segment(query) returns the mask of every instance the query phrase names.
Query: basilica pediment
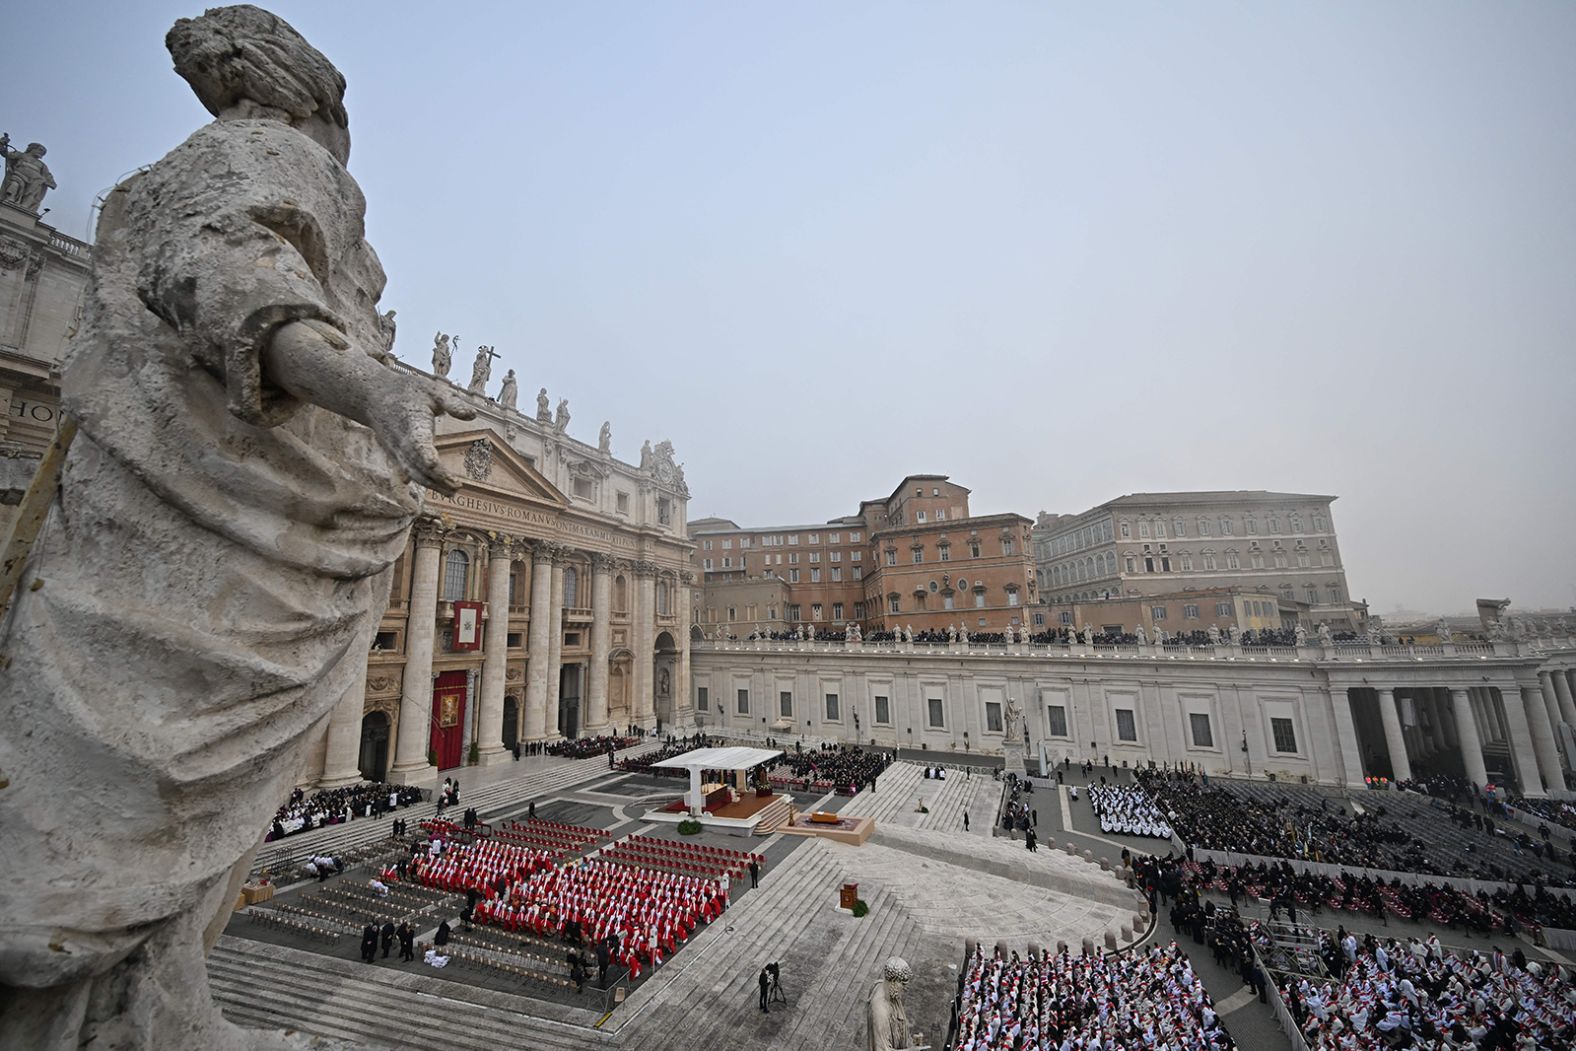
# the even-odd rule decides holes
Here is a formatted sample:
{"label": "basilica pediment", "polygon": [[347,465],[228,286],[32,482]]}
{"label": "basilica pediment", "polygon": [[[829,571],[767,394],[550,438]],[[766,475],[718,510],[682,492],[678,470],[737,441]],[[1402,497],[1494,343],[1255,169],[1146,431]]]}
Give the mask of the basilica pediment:
{"label": "basilica pediment", "polygon": [[440,435],[435,442],[441,462],[462,484],[462,490],[481,491],[527,503],[562,508],[569,506],[567,497],[523,456],[506,444],[497,433],[486,428]]}

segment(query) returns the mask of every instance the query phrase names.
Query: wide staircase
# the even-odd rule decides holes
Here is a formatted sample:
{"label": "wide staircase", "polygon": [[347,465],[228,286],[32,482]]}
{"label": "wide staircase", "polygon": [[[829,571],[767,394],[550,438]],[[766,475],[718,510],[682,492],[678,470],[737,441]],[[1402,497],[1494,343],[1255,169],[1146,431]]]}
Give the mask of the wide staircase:
{"label": "wide staircase", "polygon": [[[904,761],[891,764],[878,780],[876,792],[866,789],[854,797],[840,812],[844,816],[874,818],[878,828],[892,825],[939,830],[962,830],[962,814],[968,811],[974,824],[973,807],[980,792],[992,797],[1000,791],[1001,783],[989,777],[969,776],[958,770],[948,770],[944,780],[924,778],[924,765]],[[922,803],[927,812],[918,811]]]}
{"label": "wide staircase", "polygon": [[[405,819],[413,829],[436,814],[436,803],[426,800],[377,819],[364,818],[303,833],[264,844],[252,865],[253,876],[267,868],[283,880],[316,854],[338,855],[389,836],[393,819]],[[541,798],[608,774],[606,755],[571,761],[554,761],[548,766],[535,766],[524,773],[469,790],[465,788],[463,770],[460,807],[475,807],[483,818],[531,798]],[[661,742],[652,740],[617,753],[621,757],[637,756],[661,748]]]}
{"label": "wide staircase", "polygon": [[790,823],[792,807],[789,796],[777,795],[767,807],[757,813],[754,836],[770,836]]}

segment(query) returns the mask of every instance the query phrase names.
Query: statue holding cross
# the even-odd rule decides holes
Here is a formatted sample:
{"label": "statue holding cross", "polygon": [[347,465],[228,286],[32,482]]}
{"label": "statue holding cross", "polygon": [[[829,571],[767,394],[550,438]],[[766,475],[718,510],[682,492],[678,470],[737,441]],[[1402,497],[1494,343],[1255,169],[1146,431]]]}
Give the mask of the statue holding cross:
{"label": "statue holding cross", "polygon": [[468,389],[471,393],[485,394],[485,388],[491,374],[491,359],[499,357],[494,346],[478,345],[472,376]]}

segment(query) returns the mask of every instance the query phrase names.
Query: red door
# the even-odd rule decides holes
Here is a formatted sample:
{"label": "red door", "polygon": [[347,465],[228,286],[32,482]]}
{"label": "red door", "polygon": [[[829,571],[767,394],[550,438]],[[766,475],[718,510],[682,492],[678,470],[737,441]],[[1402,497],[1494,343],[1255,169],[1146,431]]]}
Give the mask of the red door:
{"label": "red door", "polygon": [[430,749],[437,754],[438,769],[448,769],[460,766],[463,761],[463,735],[466,711],[466,674],[462,671],[449,671],[439,675],[434,685]]}

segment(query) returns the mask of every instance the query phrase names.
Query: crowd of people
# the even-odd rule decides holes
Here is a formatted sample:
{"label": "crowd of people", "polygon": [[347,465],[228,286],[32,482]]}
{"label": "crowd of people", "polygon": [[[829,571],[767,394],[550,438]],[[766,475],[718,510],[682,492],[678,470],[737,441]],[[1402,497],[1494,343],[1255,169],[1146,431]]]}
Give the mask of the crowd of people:
{"label": "crowd of people", "polygon": [[1104,832],[1170,839],[1172,830],[1166,816],[1143,789],[1137,785],[1092,783],[1088,787],[1089,800]]}
{"label": "crowd of people", "polygon": [[801,784],[804,791],[833,791],[842,795],[854,795],[868,786],[875,789],[878,776],[894,760],[894,753],[883,751],[867,751],[844,745],[824,744],[818,748],[787,753],[770,768],[769,777],[774,783],[791,788]]}
{"label": "crowd of people", "polygon": [[1221,1051],[1235,1047],[1185,953],[1173,942],[1111,955],[1059,953],[1021,959],[1015,951],[1008,958],[999,949],[989,956],[978,947],[966,962],[957,1010],[957,1030],[950,1051],[1061,1051],[1072,1048],[1148,1048],[1172,1051]]}
{"label": "crowd of people", "polygon": [[265,839],[271,841],[326,825],[338,824],[358,818],[380,817],[384,814],[423,800],[423,790],[412,786],[378,783],[363,783],[355,785],[318,791],[307,797],[301,788],[295,789],[290,798],[277,810]]}
{"label": "crowd of people", "polygon": [[654,764],[686,753],[696,749],[711,747],[716,743],[703,732],[684,736],[667,735],[660,750],[636,756],[627,756],[613,761],[613,756],[609,756],[610,764],[625,772],[683,777],[687,777],[686,771],[679,769],[653,769]]}
{"label": "crowd of people", "polygon": [[632,747],[639,738],[627,736],[601,735],[553,742],[547,745],[546,750],[548,755],[578,759],[586,759]]}
{"label": "crowd of people", "polygon": [[1333,964],[1334,981],[1290,976],[1280,984],[1283,997],[1310,1049],[1339,1051],[1407,1047],[1450,1049],[1556,1049],[1576,1046],[1576,989],[1569,971],[1554,963],[1528,962],[1519,947],[1510,957],[1497,948],[1487,955],[1474,950],[1464,956],[1444,951],[1436,940],[1381,941],[1368,934],[1360,945],[1354,934],[1338,939],[1327,936],[1325,959]]}

